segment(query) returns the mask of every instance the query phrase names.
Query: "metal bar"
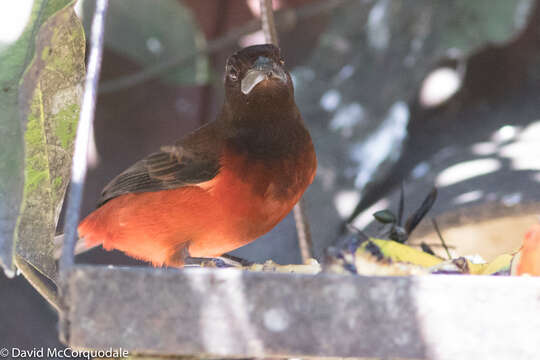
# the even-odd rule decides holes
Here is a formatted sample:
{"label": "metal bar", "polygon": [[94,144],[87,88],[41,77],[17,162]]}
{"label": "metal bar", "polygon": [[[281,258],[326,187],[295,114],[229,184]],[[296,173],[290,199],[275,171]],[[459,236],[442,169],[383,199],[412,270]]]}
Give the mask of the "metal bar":
{"label": "metal bar", "polygon": [[259,5],[260,3],[261,22],[262,28],[265,38],[265,43],[276,45],[274,46],[279,47],[279,41],[275,24],[273,10],[273,0],[260,0]]}
{"label": "metal bar", "polygon": [[70,346],[96,349],[124,348],[137,353],[210,355],[231,357],[350,357],[456,359],[523,359],[536,358],[540,352],[540,278],[522,277],[448,276],[441,275],[410,277],[376,277],[344,276],[328,274],[309,275],[247,272],[233,269],[193,269],[180,271],[171,269],[94,267],[78,265],[69,276],[69,296],[72,302],[69,313]]}
{"label": "metal bar", "polygon": [[74,251],[77,238],[77,227],[79,220],[85,180],[87,169],[87,157],[89,142],[89,137],[94,118],[97,94],[97,88],[99,80],[102,59],[104,35],[105,17],[108,4],[108,0],[97,0],[96,7],[91,29],[90,46],[90,52],[85,83],[85,88],[77,131],[72,167],[70,188],[64,230],[64,240],[60,262],[60,272],[65,271],[73,265],[74,261]]}
{"label": "metal bar", "polygon": [[299,247],[302,260],[303,264],[308,264],[310,259],[313,258],[313,246],[309,224],[309,223],[305,214],[305,205],[304,200],[302,197],[294,207],[293,212],[297,233]]}

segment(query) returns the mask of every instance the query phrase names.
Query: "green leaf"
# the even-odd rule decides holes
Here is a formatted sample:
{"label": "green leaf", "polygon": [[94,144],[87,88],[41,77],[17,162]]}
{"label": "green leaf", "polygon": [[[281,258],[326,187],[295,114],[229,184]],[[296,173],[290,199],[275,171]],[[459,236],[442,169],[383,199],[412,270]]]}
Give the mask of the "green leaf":
{"label": "green leaf", "polygon": [[[105,44],[108,48],[132,60],[143,67],[151,66],[183,54],[188,54],[204,48],[206,44],[203,33],[198,29],[197,24],[189,9],[176,0],[115,0],[110,2],[106,23]],[[183,65],[163,74],[161,80],[168,83],[180,85],[193,84],[203,84],[209,82],[209,63],[206,55],[199,55],[192,63]],[[95,5],[95,1],[91,0],[84,2],[83,20],[86,32],[90,31],[91,20]]]}
{"label": "green leaf", "polygon": [[373,214],[374,218],[380,223],[385,224],[395,223],[398,221],[397,220],[394,214],[389,210],[380,210],[382,211],[378,211]]}
{"label": "green leaf", "polygon": [[441,27],[441,42],[444,47],[449,48],[455,48],[459,49],[466,54],[476,50],[487,43],[502,43],[511,39],[515,34],[518,28],[523,25],[516,22],[517,15],[520,11],[524,11],[532,5],[530,0],[477,0],[473,1],[467,0],[458,0],[451,2],[442,2],[438,4],[440,13],[449,14],[453,16],[441,16],[442,20],[435,27]]}
{"label": "green leaf", "polygon": [[56,275],[56,268],[52,253],[53,238],[63,199],[69,180],[74,139],[84,76],[84,60],[85,42],[83,28],[73,9],[73,1],[63,0],[41,1],[36,0],[25,31],[16,42],[0,53],[0,80],[6,96],[0,97],[0,157],[0,215],[8,214],[0,225],[0,258],[5,267],[12,268],[12,238],[16,244],[16,251],[39,270],[53,280]]}

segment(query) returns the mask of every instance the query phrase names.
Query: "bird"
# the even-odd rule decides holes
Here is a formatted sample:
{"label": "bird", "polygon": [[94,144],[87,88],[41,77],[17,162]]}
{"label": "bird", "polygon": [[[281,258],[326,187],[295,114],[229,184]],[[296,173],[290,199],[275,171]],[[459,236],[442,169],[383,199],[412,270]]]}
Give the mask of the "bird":
{"label": "bird", "polygon": [[270,43],[243,48],[229,57],[226,62],[224,80],[224,102],[216,119],[195,130],[173,144],[166,146],[135,163],[110,181],[103,189],[97,208],[82,220],[78,227],[78,235],[88,249],[100,245],[107,250],[119,250],[131,257],[151,263],[154,267],[184,267],[187,258],[214,258],[247,244],[269,231],[291,211],[315,177],[317,162],[314,145],[295,101],[293,82],[278,48]]}

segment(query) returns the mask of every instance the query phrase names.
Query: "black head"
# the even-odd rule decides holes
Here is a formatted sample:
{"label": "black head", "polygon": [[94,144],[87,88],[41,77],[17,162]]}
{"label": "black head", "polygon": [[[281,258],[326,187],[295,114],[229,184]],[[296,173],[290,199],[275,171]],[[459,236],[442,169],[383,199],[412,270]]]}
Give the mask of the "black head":
{"label": "black head", "polygon": [[229,104],[235,107],[243,107],[252,104],[256,104],[260,105],[273,103],[294,102],[294,92],[291,78],[288,72],[284,68],[284,61],[278,48],[270,44],[252,46],[242,49],[228,58],[225,70],[225,83],[226,99]]}

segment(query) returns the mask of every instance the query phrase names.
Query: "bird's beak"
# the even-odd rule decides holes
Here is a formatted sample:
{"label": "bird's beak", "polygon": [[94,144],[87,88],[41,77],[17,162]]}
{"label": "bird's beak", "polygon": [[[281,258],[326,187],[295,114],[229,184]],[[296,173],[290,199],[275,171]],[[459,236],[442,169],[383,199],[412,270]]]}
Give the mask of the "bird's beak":
{"label": "bird's beak", "polygon": [[241,82],[241,90],[243,94],[247,95],[260,83],[268,79],[275,79],[284,83],[287,83],[287,75],[281,66],[277,64],[271,59],[260,55],[251,68],[246,73]]}

